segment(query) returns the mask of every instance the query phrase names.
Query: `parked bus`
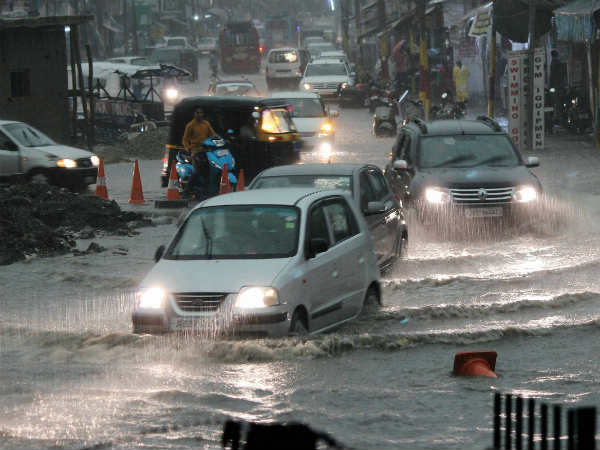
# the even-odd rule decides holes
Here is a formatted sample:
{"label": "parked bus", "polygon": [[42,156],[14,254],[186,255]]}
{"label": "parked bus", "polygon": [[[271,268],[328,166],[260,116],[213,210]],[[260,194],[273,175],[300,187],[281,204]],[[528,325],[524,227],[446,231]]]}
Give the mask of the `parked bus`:
{"label": "parked bus", "polygon": [[232,72],[259,72],[260,68],[260,63],[259,38],[258,33],[252,22],[229,22],[221,31],[219,35],[219,43],[221,63],[221,68],[225,73]]}
{"label": "parked bus", "polygon": [[265,51],[275,48],[293,46],[297,46],[297,22],[289,16],[278,16],[265,19]]}

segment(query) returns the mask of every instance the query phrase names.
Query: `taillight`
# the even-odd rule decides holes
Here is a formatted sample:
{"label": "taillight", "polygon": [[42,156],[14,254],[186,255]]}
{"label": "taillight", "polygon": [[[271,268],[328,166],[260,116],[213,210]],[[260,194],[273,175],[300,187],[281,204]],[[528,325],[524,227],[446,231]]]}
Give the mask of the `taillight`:
{"label": "taillight", "polygon": [[302,68],[300,67],[298,67],[298,74],[302,74]]}

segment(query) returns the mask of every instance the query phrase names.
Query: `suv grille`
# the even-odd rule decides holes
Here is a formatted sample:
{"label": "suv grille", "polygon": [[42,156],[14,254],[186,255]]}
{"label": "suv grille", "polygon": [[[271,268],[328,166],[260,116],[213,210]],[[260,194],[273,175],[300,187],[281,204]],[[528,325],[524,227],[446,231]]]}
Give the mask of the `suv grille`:
{"label": "suv grille", "polygon": [[513,198],[514,187],[504,187],[502,188],[481,188],[459,189],[449,189],[450,193],[452,196],[454,203],[459,204],[487,204],[492,203],[496,204],[501,203],[510,203]]}
{"label": "suv grille", "polygon": [[316,89],[337,89],[337,88],[340,83],[332,82],[314,82],[316,83],[311,83],[313,88]]}
{"label": "suv grille", "polygon": [[174,295],[175,301],[181,310],[187,312],[212,312],[217,311],[221,303],[223,302],[227,295],[222,293],[177,293],[172,295]]}

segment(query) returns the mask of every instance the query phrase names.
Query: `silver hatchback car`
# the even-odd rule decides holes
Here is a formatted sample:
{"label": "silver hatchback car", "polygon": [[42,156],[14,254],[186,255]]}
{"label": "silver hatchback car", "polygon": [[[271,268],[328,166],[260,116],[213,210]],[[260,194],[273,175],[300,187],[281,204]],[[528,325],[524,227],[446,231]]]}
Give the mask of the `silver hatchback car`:
{"label": "silver hatchback car", "polygon": [[140,284],[132,319],[134,333],[155,333],[185,330],[211,335],[226,333],[272,336],[312,334],[329,330],[358,316],[366,303],[381,303],[381,295],[378,269],[367,224],[347,193],[340,191],[325,191],[312,188],[255,190],[217,196],[203,202],[189,213],[168,245],[159,247],[155,258],[157,263]]}

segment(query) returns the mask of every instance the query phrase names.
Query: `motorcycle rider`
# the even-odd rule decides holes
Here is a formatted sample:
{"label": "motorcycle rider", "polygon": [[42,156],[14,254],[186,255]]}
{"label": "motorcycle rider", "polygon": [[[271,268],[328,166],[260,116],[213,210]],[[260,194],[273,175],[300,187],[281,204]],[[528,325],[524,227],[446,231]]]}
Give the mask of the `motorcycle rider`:
{"label": "motorcycle rider", "polygon": [[205,118],[203,108],[196,108],[194,111],[194,118],[186,125],[182,142],[185,149],[191,153],[194,170],[186,187],[181,196],[190,197],[194,191],[200,184],[200,179],[204,179],[204,187],[208,192],[208,183],[209,167],[206,155],[206,150],[202,147],[202,143],[210,137],[216,134],[210,123]]}
{"label": "motorcycle rider", "polygon": [[211,72],[211,76],[216,77],[218,73],[218,67],[217,54],[215,50],[211,50],[209,58],[209,67]]}
{"label": "motorcycle rider", "polygon": [[455,83],[455,100],[463,113],[466,109],[465,103],[467,102],[468,98],[467,80],[470,74],[468,68],[462,64],[461,60],[458,60],[453,70],[453,79]]}

